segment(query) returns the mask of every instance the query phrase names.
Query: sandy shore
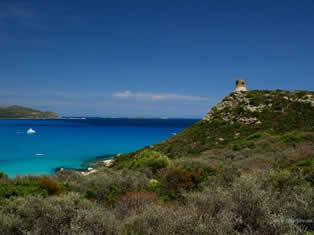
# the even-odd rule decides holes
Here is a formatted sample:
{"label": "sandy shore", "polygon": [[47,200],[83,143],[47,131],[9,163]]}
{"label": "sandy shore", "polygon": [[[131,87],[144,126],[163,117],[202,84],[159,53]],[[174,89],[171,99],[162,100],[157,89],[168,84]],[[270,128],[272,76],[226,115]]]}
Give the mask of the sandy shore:
{"label": "sandy shore", "polygon": [[[88,168],[87,171],[82,171],[81,174],[85,176],[95,173],[99,170],[98,169],[90,168]],[[113,163],[113,159],[109,159],[109,160],[98,161],[101,162],[103,163],[103,166],[108,167],[110,167]]]}

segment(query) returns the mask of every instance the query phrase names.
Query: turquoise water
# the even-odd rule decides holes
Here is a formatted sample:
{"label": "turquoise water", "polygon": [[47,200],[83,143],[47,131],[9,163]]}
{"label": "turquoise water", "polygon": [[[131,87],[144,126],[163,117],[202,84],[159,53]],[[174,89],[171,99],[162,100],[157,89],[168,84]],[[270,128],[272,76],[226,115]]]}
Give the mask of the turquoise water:
{"label": "turquoise water", "polygon": [[[80,168],[84,161],[96,159],[97,156],[109,155],[134,151],[145,146],[157,143],[181,131],[186,127],[196,122],[198,120],[176,119],[95,119],[88,119],[82,120],[73,120],[69,119],[55,120],[0,120],[0,170],[12,177],[19,175],[34,174],[50,174],[54,173],[55,168],[61,167],[72,168]],[[29,128],[35,129],[36,134],[26,134]]]}

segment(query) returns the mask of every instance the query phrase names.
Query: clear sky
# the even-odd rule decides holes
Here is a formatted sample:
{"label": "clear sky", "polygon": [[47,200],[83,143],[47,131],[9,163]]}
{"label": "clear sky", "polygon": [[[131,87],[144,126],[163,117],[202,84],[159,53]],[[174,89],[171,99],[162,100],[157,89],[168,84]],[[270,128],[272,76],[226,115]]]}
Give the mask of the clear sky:
{"label": "clear sky", "polygon": [[46,1],[38,0],[0,0],[0,105],[8,105],[17,104],[56,112],[62,115],[101,116],[135,116],[202,117],[210,107],[234,89],[234,82],[237,77],[244,77],[247,81],[249,89],[259,89],[314,90],[314,0],[195,0],[83,0]]}

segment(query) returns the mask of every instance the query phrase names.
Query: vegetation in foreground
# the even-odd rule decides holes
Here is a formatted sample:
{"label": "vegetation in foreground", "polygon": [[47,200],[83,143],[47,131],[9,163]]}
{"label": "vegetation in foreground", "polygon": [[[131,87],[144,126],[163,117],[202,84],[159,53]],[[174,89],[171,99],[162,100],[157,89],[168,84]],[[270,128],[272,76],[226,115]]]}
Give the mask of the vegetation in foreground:
{"label": "vegetation in foreground", "polygon": [[[226,166],[214,165],[210,159],[201,158],[172,160],[169,166],[160,169],[154,173],[152,168],[123,169],[119,170],[103,168],[96,173],[86,177],[77,172],[59,172],[56,176],[46,177],[25,177],[9,180],[2,174],[0,188],[0,234],[156,234],[307,234],[311,234],[314,230],[313,222],[314,214],[314,159],[310,158],[292,161],[282,161],[281,167],[276,167],[251,171],[238,170],[234,165]],[[300,154],[296,149],[295,153]]]}
{"label": "vegetation in foreground", "polygon": [[[78,172],[64,171],[49,177],[39,177],[31,176],[8,179],[5,174],[0,174],[0,234],[309,234],[314,234],[314,137],[313,108],[306,103],[282,103],[278,102],[278,109],[255,113],[239,111],[245,118],[257,114],[261,124],[247,125],[222,121],[218,115],[210,122],[202,121],[187,129],[180,134],[160,144],[126,155],[117,156],[112,167],[100,167],[96,173],[84,176]],[[247,93],[252,98],[259,100],[259,94],[263,97],[265,93]],[[239,106],[233,109],[221,111],[221,115],[232,112],[238,112]],[[278,98],[272,98],[275,103]]]}

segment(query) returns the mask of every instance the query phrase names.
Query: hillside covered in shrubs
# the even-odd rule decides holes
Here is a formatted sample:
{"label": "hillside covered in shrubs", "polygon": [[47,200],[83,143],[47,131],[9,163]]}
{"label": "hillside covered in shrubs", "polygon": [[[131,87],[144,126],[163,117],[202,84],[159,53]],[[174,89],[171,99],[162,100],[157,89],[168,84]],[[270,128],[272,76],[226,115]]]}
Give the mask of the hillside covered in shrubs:
{"label": "hillside covered in shrubs", "polygon": [[52,176],[29,176],[10,179],[4,174],[0,174],[0,234],[233,234],[314,234],[314,121],[313,92],[292,92],[276,90],[277,91],[255,91],[232,93],[215,106],[202,120],[178,134],[156,145],[147,147],[136,152],[115,157],[110,167],[100,166],[95,173],[84,176],[79,172],[64,170]]}
{"label": "hillside covered in shrubs", "polygon": [[21,106],[14,105],[12,106],[4,107],[0,107],[0,119],[54,119],[60,117],[56,114],[51,112],[44,112],[37,110]]}

